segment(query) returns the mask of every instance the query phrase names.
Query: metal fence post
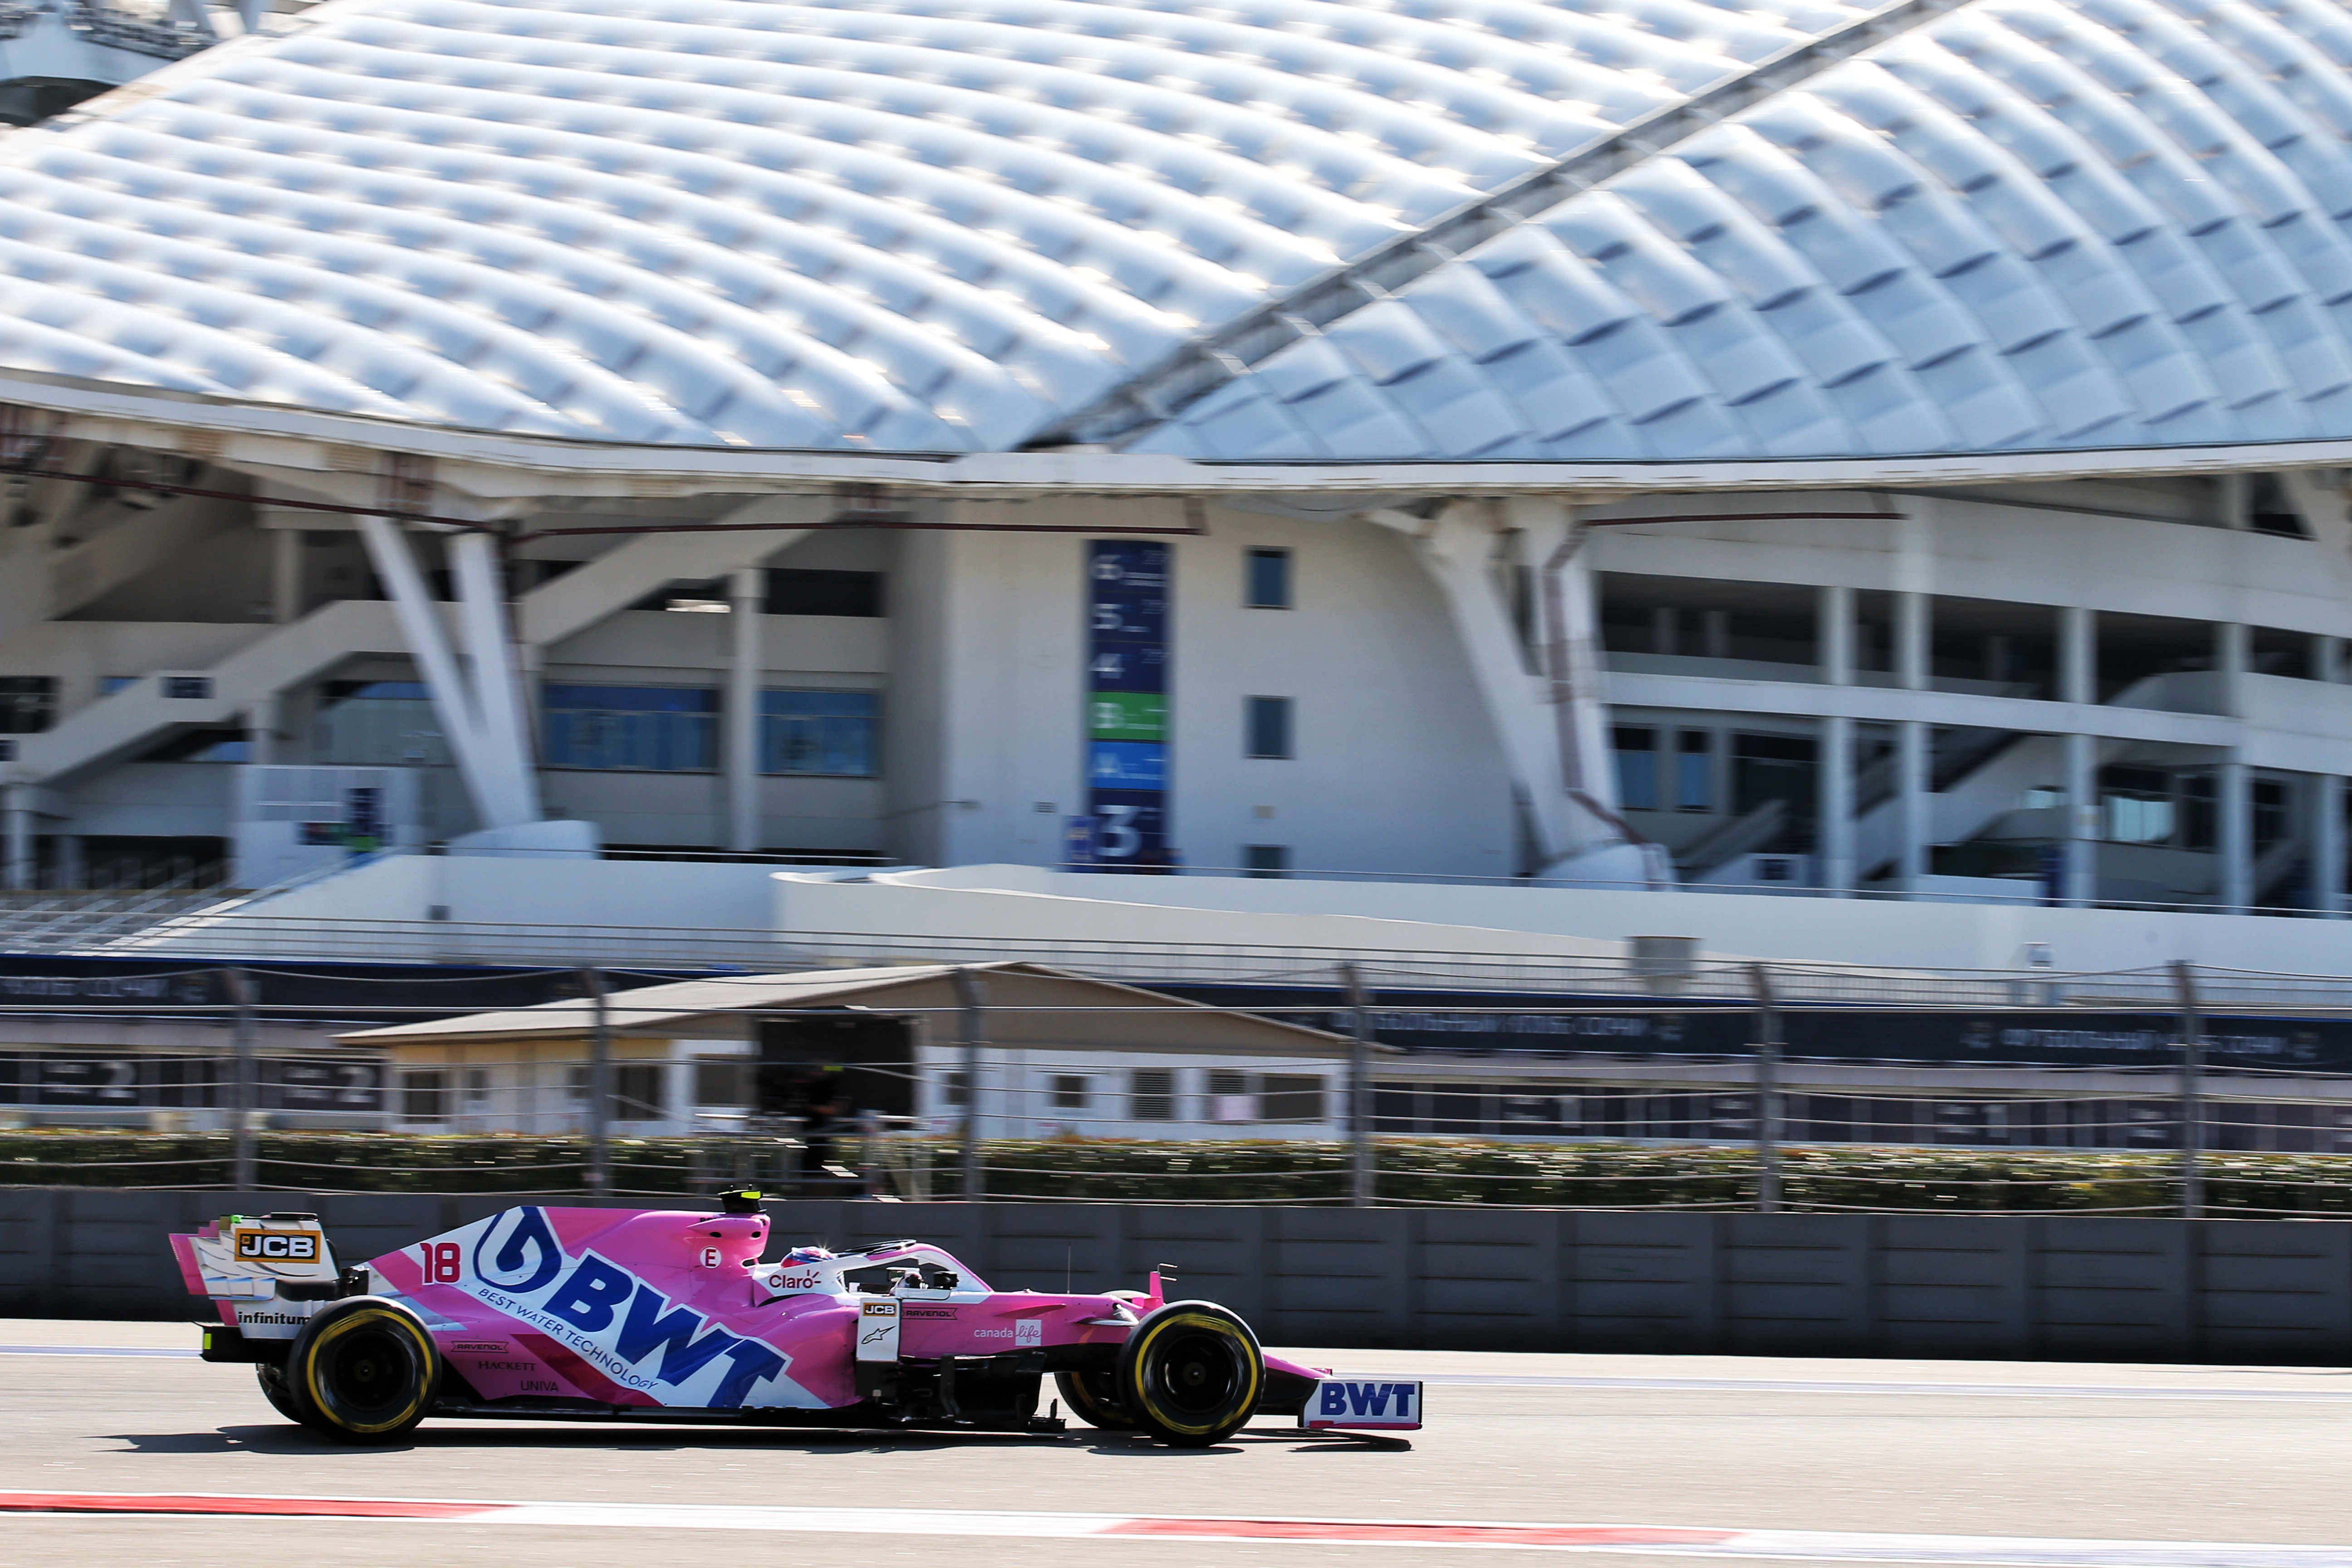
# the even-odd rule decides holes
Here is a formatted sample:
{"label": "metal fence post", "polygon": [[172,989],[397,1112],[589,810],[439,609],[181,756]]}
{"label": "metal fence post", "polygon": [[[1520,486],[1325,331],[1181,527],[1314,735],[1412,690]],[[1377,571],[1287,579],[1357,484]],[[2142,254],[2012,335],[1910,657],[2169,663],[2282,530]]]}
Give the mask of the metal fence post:
{"label": "metal fence post", "polygon": [[1758,1213],[1777,1213],[1780,1207],[1781,1189],[1779,1138],[1781,1110],[1778,1067],[1781,1048],[1780,1015],[1769,972],[1761,963],[1748,965],[1749,985],[1754,1003],[1755,1148],[1758,1163],[1756,1206]]}
{"label": "metal fence post", "polygon": [[223,970],[224,987],[234,1005],[233,1021],[234,1078],[232,1099],[232,1163],[231,1184],[233,1190],[244,1194],[257,1190],[257,1177],[255,1124],[257,1116],[258,1085],[252,977],[240,966]]}
{"label": "metal fence post", "polygon": [[600,969],[584,965],[578,971],[591,1007],[591,1052],[587,1124],[589,1153],[586,1184],[590,1195],[602,1198],[611,1194],[610,1131],[612,1096],[612,1060],[608,993]]}
{"label": "metal fence post", "polygon": [[1372,1141],[1372,1111],[1370,1069],[1372,1030],[1370,995],[1363,984],[1360,969],[1354,963],[1343,963],[1339,967],[1351,1019],[1348,1089],[1349,1123],[1350,1144],[1350,1204],[1356,1207],[1371,1207],[1376,1204],[1376,1170]]}
{"label": "metal fence post", "polygon": [[981,1050],[985,1035],[985,985],[979,973],[969,967],[958,967],[952,976],[959,1001],[964,1080],[964,1107],[962,1149],[962,1197],[964,1202],[984,1202],[986,1195],[980,1146],[981,1125],[979,1095]]}
{"label": "metal fence post", "polygon": [[2181,960],[2171,964],[2179,1016],[2179,1045],[2180,1205],[2183,1218],[2201,1218],[2204,1204],[2201,1162],[2205,1133],[2201,1088],[2203,1033],[2200,1009],[2191,965]]}

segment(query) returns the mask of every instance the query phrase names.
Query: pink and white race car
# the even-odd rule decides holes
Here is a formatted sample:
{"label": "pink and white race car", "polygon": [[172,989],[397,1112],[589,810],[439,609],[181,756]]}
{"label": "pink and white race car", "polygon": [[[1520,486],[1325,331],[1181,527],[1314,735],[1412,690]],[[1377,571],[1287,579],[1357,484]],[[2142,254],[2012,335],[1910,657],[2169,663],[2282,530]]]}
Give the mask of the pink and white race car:
{"label": "pink and white race car", "polygon": [[1395,1432],[1421,1426],[1421,1384],[1344,1379],[1265,1354],[1245,1321],[1213,1302],[1166,1300],[1156,1270],[1147,1290],[1066,1295],[991,1289],[947,1252],[909,1239],[842,1255],[803,1247],[765,1262],[771,1225],[756,1193],[731,1193],[716,1213],[520,1206],[350,1268],[338,1268],[316,1215],[231,1216],[172,1241],[191,1293],[214,1299],[223,1322],[205,1327],[204,1360],[253,1363],[265,1396],[285,1416],[343,1441],[393,1441],[427,1415],[1041,1433],[1063,1429],[1059,1415],[1036,1414],[1044,1378],[1051,1373],[1072,1413],[1098,1428],[1140,1430],[1176,1447],[1215,1444],[1259,1415],[1287,1415],[1316,1430]]}

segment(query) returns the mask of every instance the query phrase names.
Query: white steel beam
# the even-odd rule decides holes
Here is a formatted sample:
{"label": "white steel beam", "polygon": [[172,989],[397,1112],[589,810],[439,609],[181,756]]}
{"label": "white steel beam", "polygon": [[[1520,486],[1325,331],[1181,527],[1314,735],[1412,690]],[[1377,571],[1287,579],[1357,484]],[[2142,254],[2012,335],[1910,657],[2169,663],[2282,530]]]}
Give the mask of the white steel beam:
{"label": "white steel beam", "polygon": [[388,591],[405,641],[425,681],[457,765],[484,828],[509,827],[540,820],[534,780],[526,770],[519,781],[503,755],[519,745],[519,737],[493,737],[451,644],[441,612],[416,564],[403,529],[383,517],[361,516],[356,523],[375,571]]}

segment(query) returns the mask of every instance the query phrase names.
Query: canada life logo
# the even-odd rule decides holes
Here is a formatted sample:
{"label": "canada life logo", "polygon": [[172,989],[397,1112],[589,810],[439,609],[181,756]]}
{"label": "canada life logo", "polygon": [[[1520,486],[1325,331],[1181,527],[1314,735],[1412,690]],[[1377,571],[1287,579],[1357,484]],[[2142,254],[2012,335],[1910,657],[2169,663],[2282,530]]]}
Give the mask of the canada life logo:
{"label": "canada life logo", "polygon": [[[476,1294],[492,1307],[530,1322],[568,1345],[617,1383],[643,1390],[663,1384],[673,1393],[663,1404],[711,1408],[740,1408],[757,1385],[785,1372],[786,1360],[771,1347],[729,1332],[689,1307],[676,1303],[614,1262],[590,1252],[574,1258],[562,1250],[541,1209],[526,1206],[488,1222],[476,1239],[471,1262]],[[461,1284],[460,1248],[454,1243],[427,1244],[425,1261],[429,1283]]]}

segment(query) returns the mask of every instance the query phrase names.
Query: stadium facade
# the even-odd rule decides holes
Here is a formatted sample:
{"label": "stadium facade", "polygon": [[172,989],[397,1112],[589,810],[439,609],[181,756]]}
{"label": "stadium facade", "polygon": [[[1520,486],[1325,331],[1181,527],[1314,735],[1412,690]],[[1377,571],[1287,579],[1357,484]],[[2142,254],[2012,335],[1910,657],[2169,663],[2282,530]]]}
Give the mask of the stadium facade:
{"label": "stadium facade", "polygon": [[2352,13],[2328,0],[1905,0],[1874,11],[1832,4],[972,0],[791,5],[719,0],[338,0],[0,138],[0,380],[9,487],[0,543],[0,740],[10,888],[101,885],[218,859],[256,886],[388,845],[533,855],[751,853],[943,867],[993,863],[1673,890],[1895,894],[1872,919],[1937,963],[1930,903],[2343,912],[2352,697],[2344,649],[2352,558]]}

